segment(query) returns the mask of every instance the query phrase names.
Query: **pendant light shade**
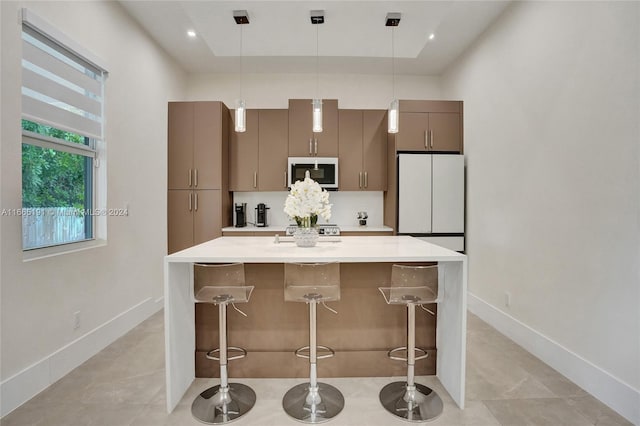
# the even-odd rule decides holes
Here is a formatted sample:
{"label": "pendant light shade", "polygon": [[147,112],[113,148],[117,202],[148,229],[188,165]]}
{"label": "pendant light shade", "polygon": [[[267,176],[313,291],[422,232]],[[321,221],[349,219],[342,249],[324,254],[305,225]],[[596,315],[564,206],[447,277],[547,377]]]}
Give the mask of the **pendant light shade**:
{"label": "pendant light shade", "polygon": [[245,101],[241,99],[236,101],[235,118],[235,132],[246,132],[246,114]]}
{"label": "pendant light shade", "polygon": [[390,104],[388,112],[388,133],[398,133],[399,128],[398,123],[399,125],[399,101],[395,98]]}
{"label": "pendant light shade", "polygon": [[312,130],[315,134],[323,131],[322,122],[323,124],[322,109],[322,99],[312,99],[312,119],[313,123],[312,126]]}

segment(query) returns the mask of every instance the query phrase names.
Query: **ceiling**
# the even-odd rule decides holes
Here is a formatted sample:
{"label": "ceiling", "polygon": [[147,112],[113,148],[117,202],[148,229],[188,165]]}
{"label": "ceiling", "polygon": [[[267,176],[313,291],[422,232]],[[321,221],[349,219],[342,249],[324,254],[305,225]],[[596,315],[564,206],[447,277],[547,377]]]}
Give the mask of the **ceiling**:
{"label": "ceiling", "polygon": [[[155,1],[121,0],[123,6],[169,54],[190,73],[231,73],[241,71],[251,73],[343,73],[386,74],[392,72],[392,57],[395,57],[395,74],[438,75],[485,31],[508,5],[509,1],[230,1]],[[394,29],[385,26],[387,12],[400,12],[402,17],[399,26]],[[250,24],[237,25],[233,18],[233,10],[247,10]],[[313,25],[310,21],[310,10],[324,10],[325,24]],[[187,36],[187,30],[195,30],[196,38]],[[242,61],[240,57],[241,29],[242,33]]]}

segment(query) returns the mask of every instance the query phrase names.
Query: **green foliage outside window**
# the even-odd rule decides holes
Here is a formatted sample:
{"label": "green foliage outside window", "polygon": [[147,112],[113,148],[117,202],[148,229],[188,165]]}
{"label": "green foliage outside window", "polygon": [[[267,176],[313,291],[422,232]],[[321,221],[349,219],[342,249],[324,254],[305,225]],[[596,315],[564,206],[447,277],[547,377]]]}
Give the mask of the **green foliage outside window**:
{"label": "green foliage outside window", "polygon": [[[91,158],[62,151],[26,144],[22,144],[22,196],[24,208],[64,207],[85,208],[85,194],[86,174],[90,172]],[[74,143],[87,144],[87,139],[83,136],[42,125],[22,119],[22,129]]]}

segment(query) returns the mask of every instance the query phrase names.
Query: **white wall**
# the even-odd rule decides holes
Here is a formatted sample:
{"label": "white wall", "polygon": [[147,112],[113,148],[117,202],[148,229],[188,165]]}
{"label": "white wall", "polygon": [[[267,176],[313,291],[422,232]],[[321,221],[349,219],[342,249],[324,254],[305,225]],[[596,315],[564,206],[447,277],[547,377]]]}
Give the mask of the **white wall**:
{"label": "white wall", "polygon": [[[1,177],[2,181],[1,208],[21,207],[20,62],[21,54],[19,8],[25,6],[105,61],[110,73],[106,85],[106,138],[108,157],[108,207],[122,207],[129,203],[129,217],[108,217],[108,244],[103,247],[23,263],[21,243],[21,222],[19,217],[2,217],[1,270],[2,393],[2,415],[10,410],[23,399],[55,380],[160,307],[163,290],[163,257],[166,253],[166,180],[167,100],[184,98],[186,75],[128,16],[117,2],[12,2],[2,1]],[[81,311],[81,327],[73,330],[74,311]]]}
{"label": "white wall", "polygon": [[[480,300],[502,311],[618,381],[620,390],[627,386],[631,395],[639,395],[640,383],[639,184],[639,105],[640,4],[636,2],[518,2],[512,5],[479,41],[443,75],[443,93],[450,98],[465,100],[465,148],[467,160],[467,250],[469,257],[469,290]],[[637,399],[628,401],[636,410],[622,413],[640,423]],[[511,292],[511,307],[504,307],[505,292]],[[604,386],[596,383],[603,399]]]}
{"label": "white wall", "polygon": [[[392,92],[392,75],[365,74],[324,74],[319,76],[319,94],[324,99],[338,99],[338,107],[342,109],[387,109],[393,97]],[[242,93],[248,108],[288,108],[288,99],[310,99],[316,97],[316,74],[244,74],[242,78]],[[240,97],[240,79],[238,74],[190,74],[187,96],[189,100],[221,100],[231,108],[235,108],[235,101]],[[398,99],[440,99],[441,95],[439,78],[430,76],[396,76],[395,94]]]}

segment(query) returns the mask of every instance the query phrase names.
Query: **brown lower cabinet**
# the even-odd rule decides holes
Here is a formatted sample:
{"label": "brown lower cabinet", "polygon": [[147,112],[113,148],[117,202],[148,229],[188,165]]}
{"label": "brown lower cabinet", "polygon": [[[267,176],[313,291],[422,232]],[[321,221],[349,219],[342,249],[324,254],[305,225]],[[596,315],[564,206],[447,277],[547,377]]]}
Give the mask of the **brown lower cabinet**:
{"label": "brown lower cabinet", "polygon": [[[342,263],[341,267],[341,301],[328,303],[339,312],[334,314],[319,306],[317,312],[317,324],[318,344],[328,346],[336,351],[335,357],[318,361],[318,374],[322,377],[342,377],[401,376],[406,374],[406,364],[388,359],[387,350],[406,345],[406,307],[402,305],[387,305],[377,287],[390,283],[391,263]],[[231,309],[227,310],[228,344],[247,349],[248,357],[228,363],[229,376],[258,378],[267,377],[308,377],[309,362],[294,355],[296,348],[308,345],[308,306],[303,303],[285,302],[283,285],[284,275],[283,264],[247,264],[245,266],[246,284],[256,286],[249,302],[238,306],[248,317],[243,316]],[[218,308],[214,305],[198,303],[195,312],[196,334],[195,377],[219,377],[219,364],[206,358],[206,352],[218,347]],[[416,316],[416,345],[429,353],[428,359],[416,362],[416,375],[433,375],[436,371],[436,317],[421,311]],[[437,305],[428,305],[429,310],[437,312]]]}
{"label": "brown lower cabinet", "polygon": [[392,230],[388,231],[345,231],[341,232],[341,236],[390,236],[394,235]]}
{"label": "brown lower cabinet", "polygon": [[223,231],[223,236],[245,237],[249,237],[249,236],[253,237],[257,236],[259,237],[263,237],[267,236],[272,237],[276,235],[282,236],[286,233],[283,231]]}
{"label": "brown lower cabinet", "polygon": [[168,190],[168,253],[170,254],[221,236],[222,222],[230,216],[231,206],[231,200],[229,192],[217,190]]}

